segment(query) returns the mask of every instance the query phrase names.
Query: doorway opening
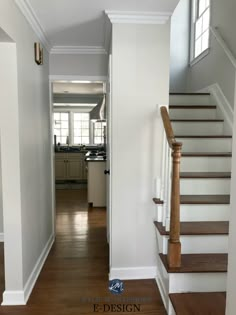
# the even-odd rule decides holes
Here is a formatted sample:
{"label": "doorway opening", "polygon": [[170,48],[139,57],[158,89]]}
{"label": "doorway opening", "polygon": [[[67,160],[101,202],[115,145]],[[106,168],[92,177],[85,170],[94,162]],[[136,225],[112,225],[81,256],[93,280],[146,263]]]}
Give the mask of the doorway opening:
{"label": "doorway opening", "polygon": [[[79,80],[73,81],[58,80],[52,82],[51,90],[52,100],[52,136],[54,163],[54,172],[55,210],[55,231],[57,244],[60,249],[60,256],[74,257],[78,267],[78,281],[82,281],[81,276],[93,274],[93,270],[97,270],[101,277],[107,276],[109,272],[109,249],[107,237],[108,233],[107,214],[107,178],[105,174],[107,169],[107,140],[106,85],[106,81],[83,81]],[[87,261],[84,266],[84,260],[79,260],[83,257]]]}

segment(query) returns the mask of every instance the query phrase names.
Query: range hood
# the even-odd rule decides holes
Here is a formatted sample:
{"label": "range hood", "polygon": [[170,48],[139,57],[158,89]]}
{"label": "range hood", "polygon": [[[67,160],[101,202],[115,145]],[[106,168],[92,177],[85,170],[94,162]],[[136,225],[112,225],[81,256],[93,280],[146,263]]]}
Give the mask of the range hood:
{"label": "range hood", "polygon": [[98,104],[94,107],[90,113],[90,120],[95,121],[106,121],[105,108],[106,99],[105,94],[104,94],[102,98],[99,100]]}

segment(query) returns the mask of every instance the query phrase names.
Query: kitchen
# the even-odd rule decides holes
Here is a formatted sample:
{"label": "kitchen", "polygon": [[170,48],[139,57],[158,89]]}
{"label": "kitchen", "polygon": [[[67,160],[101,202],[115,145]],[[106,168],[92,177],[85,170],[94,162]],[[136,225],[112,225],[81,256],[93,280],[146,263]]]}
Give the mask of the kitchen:
{"label": "kitchen", "polygon": [[53,118],[55,161],[55,185],[57,190],[66,189],[87,189],[87,201],[90,208],[95,207],[106,207],[106,178],[105,174],[107,174],[106,167],[106,125],[105,94],[105,84],[101,82],[81,82],[75,81],[69,82],[53,82]]}

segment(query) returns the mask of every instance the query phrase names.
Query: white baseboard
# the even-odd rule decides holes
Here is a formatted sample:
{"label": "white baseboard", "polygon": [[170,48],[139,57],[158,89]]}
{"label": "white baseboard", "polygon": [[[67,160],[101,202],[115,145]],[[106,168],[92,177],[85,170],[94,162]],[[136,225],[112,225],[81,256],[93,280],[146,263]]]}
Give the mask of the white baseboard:
{"label": "white baseboard", "polygon": [[34,268],[31,273],[22,291],[8,291],[6,290],[3,294],[3,300],[2,305],[26,305],[27,302],[35,284],[43,266],[52,246],[54,242],[54,235],[51,235],[42,252],[36,263]]}
{"label": "white baseboard", "polygon": [[4,233],[0,233],[0,242],[4,242]]}
{"label": "white baseboard", "polygon": [[157,267],[155,266],[150,266],[146,267],[120,268],[111,268],[109,276],[110,281],[112,279],[130,280],[137,279],[152,279],[156,278],[157,274]]}
{"label": "white baseboard", "polygon": [[18,291],[14,290],[16,291],[4,291],[3,296],[3,301],[1,305],[6,306],[20,305],[24,305],[26,304],[24,296],[24,291]]}

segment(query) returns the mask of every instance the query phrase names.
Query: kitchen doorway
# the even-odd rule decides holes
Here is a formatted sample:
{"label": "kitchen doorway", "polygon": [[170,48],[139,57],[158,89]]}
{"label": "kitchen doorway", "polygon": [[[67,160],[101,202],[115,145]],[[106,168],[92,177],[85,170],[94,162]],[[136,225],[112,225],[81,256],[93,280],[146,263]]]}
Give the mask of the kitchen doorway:
{"label": "kitchen doorway", "polygon": [[[86,231],[91,230],[100,233],[97,237],[103,237],[105,234],[104,249],[107,245],[108,250],[104,252],[105,256],[107,252],[107,274],[109,271],[109,248],[107,244],[107,238],[109,225],[107,221],[109,217],[106,213],[110,210],[107,207],[107,195],[109,191],[107,188],[107,161],[107,110],[106,105],[107,101],[106,81],[104,77],[102,80],[95,79],[85,80],[80,79],[67,80],[53,77],[51,81],[51,120],[53,168],[53,186],[55,205],[55,234],[60,237],[63,229],[61,225],[71,223],[71,231],[77,231],[71,240],[73,244],[77,236],[78,247],[83,238],[88,236]],[[63,207],[68,203],[67,208]],[[77,226],[80,225],[80,232]]]}

